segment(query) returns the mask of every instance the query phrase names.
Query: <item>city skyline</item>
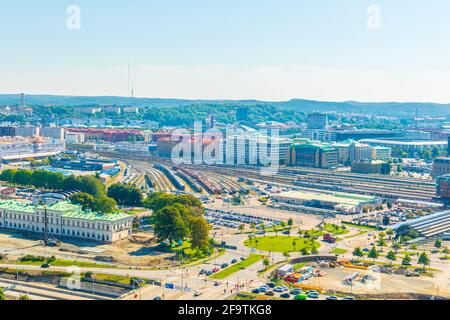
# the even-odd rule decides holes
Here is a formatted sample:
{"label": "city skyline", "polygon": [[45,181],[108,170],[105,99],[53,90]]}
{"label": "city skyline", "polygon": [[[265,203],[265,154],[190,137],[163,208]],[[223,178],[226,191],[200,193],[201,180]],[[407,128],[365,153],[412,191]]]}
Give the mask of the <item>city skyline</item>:
{"label": "city skyline", "polygon": [[134,1],[130,4],[78,1],[74,4],[80,9],[79,29],[68,29],[68,20],[75,12],[68,10],[73,3],[44,1],[25,5],[21,2],[0,4],[0,31],[5,44],[11,49],[1,52],[3,76],[0,80],[0,93],[18,93],[87,96],[130,96],[127,64],[131,64],[131,81],[135,97],[195,99],[253,99],[269,101],[283,101],[298,98],[327,101],[407,101],[448,103],[450,99],[446,84],[450,78],[450,64],[446,58],[450,52],[450,45],[444,41],[449,4],[442,0],[427,4],[416,1],[393,3],[387,1],[333,2],[284,1],[280,6],[278,1],[215,2],[211,3],[199,0],[184,4],[179,1],[160,3],[153,1]]}

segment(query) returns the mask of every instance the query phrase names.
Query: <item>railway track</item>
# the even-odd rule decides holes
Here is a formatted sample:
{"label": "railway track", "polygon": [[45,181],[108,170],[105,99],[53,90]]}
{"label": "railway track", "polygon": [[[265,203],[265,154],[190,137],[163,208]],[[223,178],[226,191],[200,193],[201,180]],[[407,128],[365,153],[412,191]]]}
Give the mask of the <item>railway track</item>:
{"label": "railway track", "polygon": [[[409,178],[395,177],[384,177],[372,175],[362,175],[353,173],[333,172],[319,169],[309,168],[283,168],[275,176],[261,176],[259,168],[242,168],[219,166],[200,166],[186,165],[185,167],[195,172],[200,172],[210,178],[212,182],[217,183],[222,186],[227,190],[240,187],[238,183],[234,182],[230,176],[248,178],[269,183],[277,183],[289,186],[295,186],[296,181],[308,184],[309,188],[303,187],[311,191],[324,190],[330,190],[346,192],[380,196],[389,199],[397,199],[401,198],[413,200],[431,201],[435,195],[435,182]],[[154,161],[169,166],[173,165],[169,159],[164,159],[153,157],[139,157],[134,155],[129,157],[138,162],[147,161]],[[167,186],[163,189],[168,190]]]}

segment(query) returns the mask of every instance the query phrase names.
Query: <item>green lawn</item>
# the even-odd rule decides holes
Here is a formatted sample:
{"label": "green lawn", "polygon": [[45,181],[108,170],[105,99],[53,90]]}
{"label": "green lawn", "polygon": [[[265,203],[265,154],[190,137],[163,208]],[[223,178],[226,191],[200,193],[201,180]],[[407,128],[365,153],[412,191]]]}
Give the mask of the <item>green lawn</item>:
{"label": "green lawn", "polygon": [[336,248],[332,250],[328,253],[333,254],[341,254],[339,255],[345,254],[349,251],[348,250],[340,248]]}
{"label": "green lawn", "polygon": [[377,231],[381,230],[375,227],[367,226],[358,225],[351,223],[346,222],[342,222],[343,225],[345,225],[356,228],[361,229]]}
{"label": "green lawn", "polygon": [[258,250],[272,252],[298,252],[305,248],[310,250],[314,247],[319,249],[320,245],[317,241],[297,237],[283,236],[267,236],[265,237],[261,237],[248,239],[244,243],[247,247],[254,248]]}
{"label": "green lawn", "polygon": [[264,255],[252,254],[246,259],[247,260],[241,261],[211,276],[212,279],[221,280],[219,279],[224,279],[231,275],[256,263],[264,258]]}
{"label": "green lawn", "polygon": [[358,232],[358,233],[344,237],[346,239],[348,239],[363,235],[369,232],[367,231],[362,230]]}
{"label": "green lawn", "polygon": [[95,280],[102,281],[106,281],[118,283],[126,285],[130,285],[132,278],[130,277],[113,275],[103,274],[94,274],[93,276]]}
{"label": "green lawn", "polygon": [[117,266],[97,263],[93,262],[78,261],[70,260],[64,260],[60,259],[52,260],[50,258],[42,257],[34,257],[34,256],[29,259],[25,259],[12,261],[7,262],[12,264],[27,265],[41,265],[47,263],[52,266],[59,267],[66,267],[75,266],[89,268],[117,268]]}
{"label": "green lawn", "polygon": [[320,230],[317,230],[313,229],[311,230],[307,230],[306,233],[308,235],[311,237],[320,237],[324,235],[324,232]]}
{"label": "green lawn", "polygon": [[324,230],[334,235],[343,235],[349,233],[349,230],[344,228],[341,226],[336,225],[332,224],[326,224],[324,228]]}

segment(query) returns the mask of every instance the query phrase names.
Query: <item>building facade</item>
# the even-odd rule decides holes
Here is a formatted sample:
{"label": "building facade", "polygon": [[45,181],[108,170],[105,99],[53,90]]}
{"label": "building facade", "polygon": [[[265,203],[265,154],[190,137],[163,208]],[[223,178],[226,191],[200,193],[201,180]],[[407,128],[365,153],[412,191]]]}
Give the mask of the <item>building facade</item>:
{"label": "building facade", "polygon": [[327,127],[328,123],[328,116],[327,114],[315,112],[316,113],[312,113],[307,116],[307,125],[308,129],[324,129]]}
{"label": "building facade", "polygon": [[377,146],[372,148],[372,159],[377,160],[389,160],[391,157],[392,153],[392,149],[387,147],[383,147]]}
{"label": "building facade", "polygon": [[292,166],[314,167],[317,168],[327,168],[336,167],[338,164],[338,151],[333,147],[329,145],[310,142],[308,143],[294,143],[289,149],[287,159],[287,165]]}
{"label": "building facade", "polygon": [[64,128],[58,127],[42,127],[40,130],[40,134],[42,137],[46,137],[58,140],[64,140],[65,138],[65,132]]}
{"label": "building facade", "polygon": [[432,177],[435,178],[445,175],[450,174],[450,157],[443,157],[435,160],[433,164]]}
{"label": "building facade", "polygon": [[122,214],[102,214],[84,211],[78,206],[65,201],[58,202],[52,205],[46,206],[38,206],[28,203],[23,203],[13,200],[0,201],[0,229],[16,230],[18,231],[42,234],[45,229],[45,218],[47,218],[47,229],[50,234],[56,238],[73,238],[92,241],[110,243],[129,238],[132,232],[132,224],[133,218],[128,215]]}
{"label": "building facade", "polygon": [[354,162],[352,161],[357,161],[370,160],[372,157],[372,151],[370,146],[366,144],[358,143],[360,142],[353,141],[349,146],[349,161]]}

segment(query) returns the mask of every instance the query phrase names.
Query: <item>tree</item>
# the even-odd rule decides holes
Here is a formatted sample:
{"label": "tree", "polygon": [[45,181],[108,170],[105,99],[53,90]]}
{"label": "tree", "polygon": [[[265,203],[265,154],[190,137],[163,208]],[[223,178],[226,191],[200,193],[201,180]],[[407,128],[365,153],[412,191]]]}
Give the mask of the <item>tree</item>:
{"label": "tree", "polygon": [[0,180],[7,182],[14,183],[14,177],[17,171],[18,170],[10,169],[6,169],[8,170],[3,170],[1,174],[0,175]]}
{"label": "tree", "polygon": [[19,300],[30,300],[29,296],[27,295],[20,295]]}
{"label": "tree", "polygon": [[389,210],[393,208],[393,204],[390,202],[388,202],[387,205],[387,207]]}
{"label": "tree", "polygon": [[434,246],[439,249],[442,247],[442,241],[441,239],[437,239],[435,242]]}
{"label": "tree", "polygon": [[190,195],[185,195],[179,196],[171,194],[161,193],[151,193],[143,203],[144,207],[151,209],[155,212],[165,207],[173,205],[177,203],[185,205],[187,207],[192,207],[203,208],[201,201],[194,197]]}
{"label": "tree", "polygon": [[388,226],[390,223],[390,217],[388,215],[384,215],[383,218],[382,222],[384,226]]}
{"label": "tree", "polygon": [[115,211],[117,207],[117,204],[115,200],[111,198],[107,197],[100,197],[95,199],[94,200],[94,201],[92,209],[97,212],[104,213],[111,213]]}
{"label": "tree", "polygon": [[363,253],[360,247],[356,247],[358,248],[355,248],[353,252],[353,256],[356,256],[359,261],[360,256],[361,257],[363,257]]}
{"label": "tree", "polygon": [[388,229],[386,232],[387,235],[391,238],[394,234],[394,233],[393,229]]}
{"label": "tree", "polygon": [[398,253],[398,250],[401,249],[401,245],[397,242],[396,242],[392,245],[392,249],[396,250],[395,251],[395,253]]}
{"label": "tree", "polygon": [[155,212],[153,219],[155,224],[155,234],[159,241],[163,241],[167,240],[170,246],[174,240],[181,240],[188,235],[188,227],[186,223],[183,219],[179,211],[176,207],[171,206],[167,206]]}
{"label": "tree", "polygon": [[285,258],[289,258],[290,257],[290,253],[288,251],[284,251],[283,254],[283,255]]}
{"label": "tree", "polygon": [[402,261],[402,265],[406,266],[410,266],[411,264],[411,258],[408,254],[406,255],[405,256]]}
{"label": "tree", "polygon": [[311,254],[314,255],[316,255],[320,252],[318,250],[314,245],[311,250]]}
{"label": "tree", "polygon": [[29,170],[18,170],[14,176],[14,183],[21,185],[27,186],[31,185],[32,178],[33,172]]}
{"label": "tree", "polygon": [[377,245],[380,247],[385,247],[387,244],[386,239],[385,241],[384,237],[380,237],[377,242]]}
{"label": "tree", "polygon": [[244,224],[240,224],[238,229],[239,229],[240,232],[243,233],[245,229],[245,225]]}
{"label": "tree", "polygon": [[0,288],[0,301],[5,300],[6,300],[6,297],[4,293],[2,288]]}
{"label": "tree", "polygon": [[393,261],[397,260],[397,258],[394,252],[392,251],[393,250],[389,251],[386,257],[390,262],[390,265],[392,265]]}
{"label": "tree", "polygon": [[378,257],[378,253],[375,247],[371,247],[373,248],[369,251],[368,257],[374,260],[372,261],[375,262],[375,261]]}
{"label": "tree", "polygon": [[293,226],[293,219],[291,218],[289,218],[288,223],[287,223],[290,228]]}
{"label": "tree", "polygon": [[106,194],[105,189],[106,189],[103,183],[96,177],[92,175],[88,175],[86,176],[82,176],[78,177],[79,183],[78,189],[83,192],[89,193],[95,197],[105,196]]}
{"label": "tree", "polygon": [[263,264],[266,270],[270,265],[270,260],[267,258],[266,257],[263,261]]}
{"label": "tree", "polygon": [[91,195],[87,193],[79,192],[81,193],[77,193],[70,196],[69,199],[72,203],[80,205],[83,209],[83,210],[92,209],[94,205],[94,197]]}
{"label": "tree", "polygon": [[426,270],[426,266],[430,264],[430,260],[428,256],[424,251],[419,257],[418,262],[419,264],[423,266],[423,270]]}
{"label": "tree", "polygon": [[115,199],[117,203],[121,205],[134,206],[139,206],[142,204],[143,196],[141,191],[136,187],[132,185],[128,184],[117,183],[109,187],[107,195],[111,198]]}
{"label": "tree", "polygon": [[202,217],[193,217],[190,222],[191,242],[192,248],[195,249],[206,250],[209,246],[209,226],[206,220]]}

